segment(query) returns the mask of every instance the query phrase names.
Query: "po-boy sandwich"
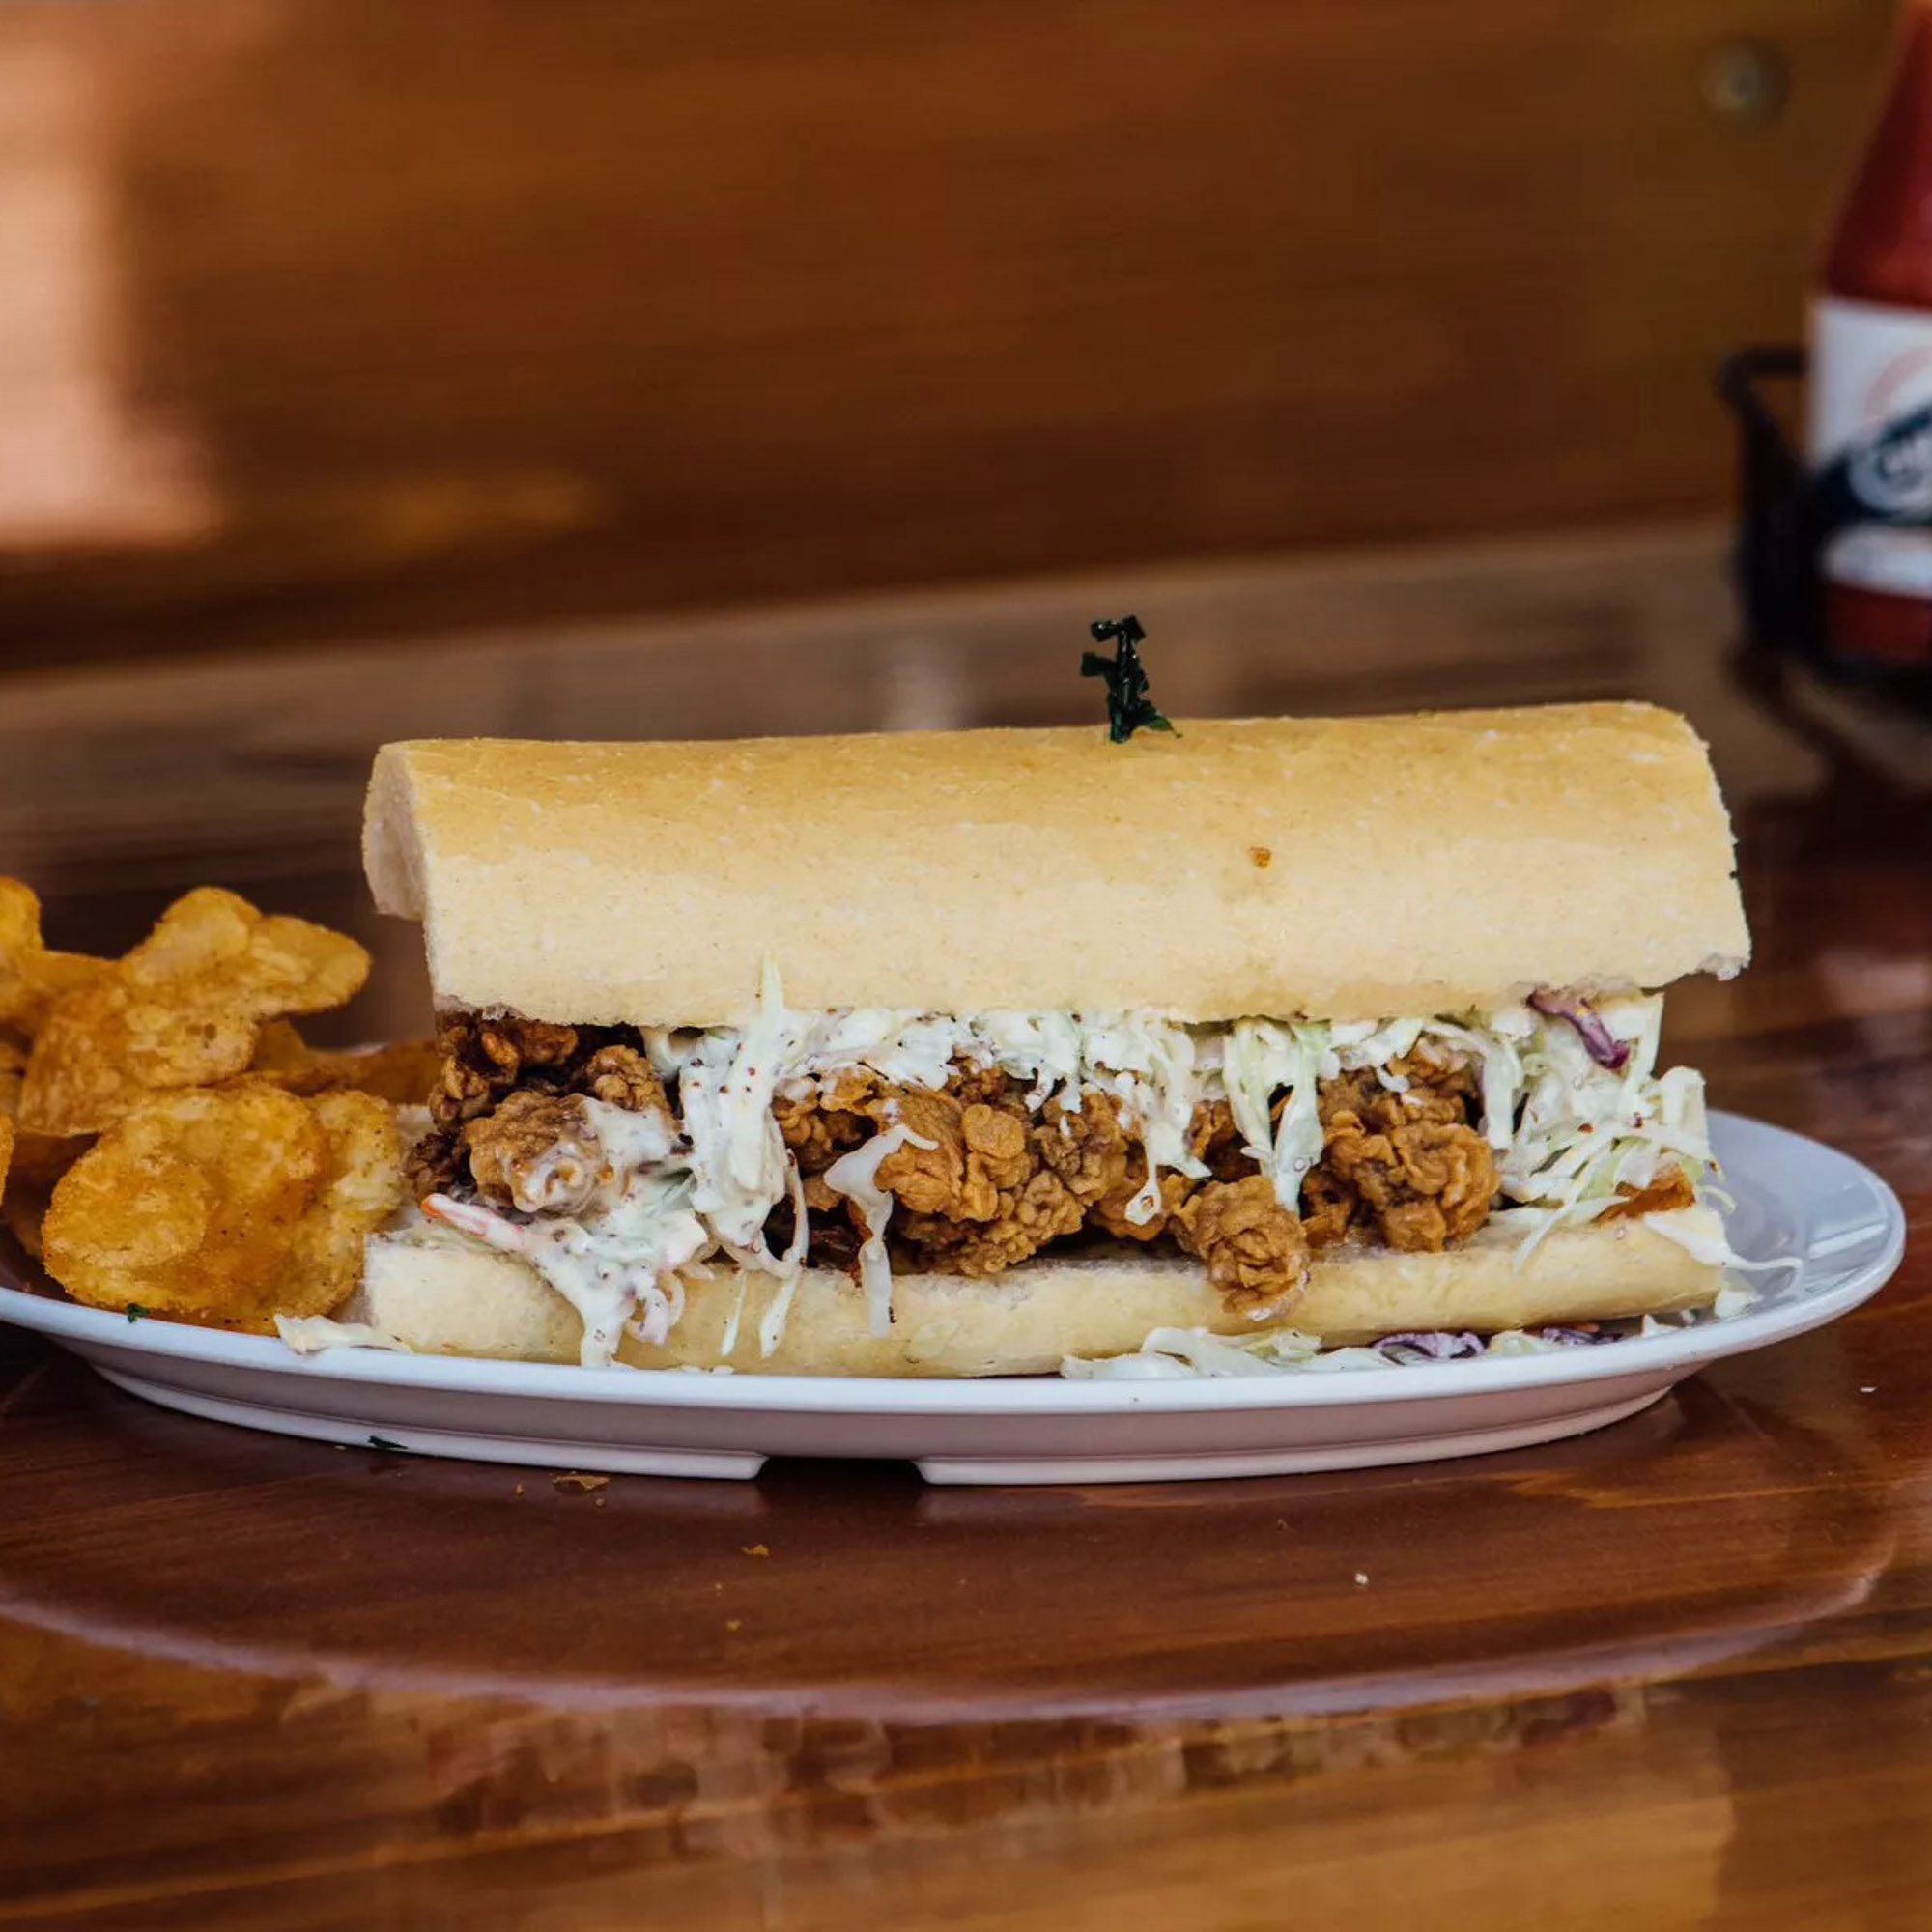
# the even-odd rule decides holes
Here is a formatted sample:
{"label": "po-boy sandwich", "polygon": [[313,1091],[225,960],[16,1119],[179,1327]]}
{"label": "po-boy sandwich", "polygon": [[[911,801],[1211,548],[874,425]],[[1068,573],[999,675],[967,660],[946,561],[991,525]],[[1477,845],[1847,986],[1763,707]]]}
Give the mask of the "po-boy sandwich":
{"label": "po-boy sandwich", "polygon": [[1163,1327],[1239,1336],[1286,1326],[1342,1344],[1413,1330],[1505,1330],[1702,1308],[1717,1296],[1725,1245],[1702,1185],[1711,1166],[1699,1075],[1658,1065],[1662,986],[1689,973],[1734,974],[1748,954],[1727,819],[1701,743],[1680,718],[1635,704],[1353,720],[1195,722],[1119,744],[1076,728],[687,744],[407,743],[381,751],[368,798],[364,857],[380,907],[423,922],[444,1065],[409,1166],[415,1210],[370,1243],[366,1284],[346,1315],[418,1348],[573,1361],[798,1373],[952,1376],[1036,1372],[1132,1350]]}

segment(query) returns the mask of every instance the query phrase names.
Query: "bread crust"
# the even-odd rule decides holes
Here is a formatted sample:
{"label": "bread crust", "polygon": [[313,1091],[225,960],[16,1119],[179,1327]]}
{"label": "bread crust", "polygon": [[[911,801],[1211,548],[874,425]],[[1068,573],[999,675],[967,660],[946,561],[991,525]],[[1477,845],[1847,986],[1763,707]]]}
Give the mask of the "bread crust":
{"label": "bread crust", "polygon": [[[736,1348],[727,1357],[721,1348],[741,1278],[728,1266],[688,1286],[686,1311],[663,1349],[625,1339],[619,1359],[636,1367],[730,1366],[743,1373],[929,1378],[1051,1373],[1065,1356],[1130,1353],[1156,1327],[1201,1328],[1233,1336],[1256,1331],[1211,1290],[1198,1262],[1126,1252],[1072,1261],[1034,1261],[987,1282],[938,1274],[899,1274],[894,1282],[895,1323],[885,1339],[869,1335],[862,1292],[842,1273],[810,1269],[800,1282],[779,1349],[762,1356],[757,1326],[776,1286],[769,1275],[747,1276]],[[1625,1221],[1556,1231],[1518,1266],[1520,1236],[1488,1227],[1466,1244],[1433,1256],[1350,1245],[1317,1256],[1308,1294],[1285,1324],[1341,1346],[1406,1330],[1476,1329],[1483,1333],[1708,1307],[1720,1286],[1720,1272],[1645,1225]],[[381,1327],[421,1351],[576,1363],[582,1328],[572,1308],[517,1259],[467,1245],[377,1236],[369,1242],[364,1283],[342,1316]],[[1720,1231],[1715,1212],[1698,1207],[1669,1218],[1710,1235]]]}
{"label": "bread crust", "polygon": [[1748,953],[1728,822],[1700,739],[1674,714],[1637,704],[1591,704],[1375,719],[1182,722],[1178,736],[1143,733],[1117,747],[1097,727],[707,743],[549,744],[482,740],[391,744],[379,753],[365,818],[365,864],[380,907],[423,922],[438,1002],[575,1023],[730,1025],[753,1007],[765,955],[777,960],[788,1005],[972,1013],[998,1009],[1146,1010],[1198,1022],[1263,1014],[1371,1019],[1494,1008],[1541,985],[1656,988],[1695,970],[1735,971]]}

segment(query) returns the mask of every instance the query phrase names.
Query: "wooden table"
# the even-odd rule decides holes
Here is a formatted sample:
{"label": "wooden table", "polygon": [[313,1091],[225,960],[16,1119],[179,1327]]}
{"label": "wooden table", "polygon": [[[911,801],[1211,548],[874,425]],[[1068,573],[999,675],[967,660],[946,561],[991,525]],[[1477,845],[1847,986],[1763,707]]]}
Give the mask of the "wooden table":
{"label": "wooden table", "polygon": [[[1393,1471],[1189,1486],[929,1492],[906,1468],[778,1464],[755,1486],[624,1479],[580,1493],[539,1472],[335,1450],[188,1421],[126,1399],[33,1339],[0,1338],[0,1927],[1217,1927],[1921,1928],[1932,1917],[1932,1267],[1919,1247],[1877,1302],[1832,1329],[1714,1371],[1628,1424],[1544,1449]],[[1902,1192],[1921,1241],[1932,1204],[1932,810],[1761,755],[1738,794],[1759,962],[1733,987],[1687,987],[1673,1008],[1671,1046],[1707,1069],[1716,1101],[1829,1138],[1875,1166]],[[57,927],[127,939],[163,888],[152,855],[130,884],[105,851],[93,873],[68,854]],[[356,900],[343,834],[331,857],[259,884],[264,901],[339,916]],[[1727,744],[1775,742],[1714,670],[1700,676],[1699,721]]]}

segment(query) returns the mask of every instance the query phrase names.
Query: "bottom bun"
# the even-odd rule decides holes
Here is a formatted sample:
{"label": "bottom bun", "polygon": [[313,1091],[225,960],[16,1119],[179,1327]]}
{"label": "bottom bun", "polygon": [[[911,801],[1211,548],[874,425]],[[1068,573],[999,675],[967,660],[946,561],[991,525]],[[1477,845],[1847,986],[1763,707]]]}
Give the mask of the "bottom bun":
{"label": "bottom bun", "polygon": [[[1072,1260],[1027,1264],[987,1281],[926,1273],[895,1276],[893,1328],[884,1338],[869,1334],[864,1294],[844,1273],[815,1268],[802,1276],[778,1348],[763,1356],[757,1330],[778,1285],[768,1274],[746,1274],[736,1348],[722,1349],[742,1278],[734,1268],[688,1284],[686,1310],[666,1346],[653,1348],[626,1335],[619,1359],[637,1367],[731,1366],[745,1373],[944,1378],[1052,1373],[1065,1357],[1131,1353],[1157,1327],[1195,1328],[1229,1335],[1254,1334],[1257,1326],[1228,1309],[1197,1262],[1124,1250]],[[1708,1307],[1720,1288],[1720,1271],[1641,1223],[1622,1221],[1554,1232],[1519,1266],[1519,1236],[1489,1227],[1462,1247],[1434,1255],[1346,1245],[1316,1257],[1307,1293],[1282,1324],[1336,1345],[1363,1343],[1396,1331],[1462,1329],[1493,1332]],[[575,1310],[517,1259],[440,1238],[376,1236],[370,1240],[364,1284],[340,1317],[372,1324],[420,1351],[553,1362],[577,1362],[582,1327]],[[1716,1236],[1722,1231],[1713,1210],[1693,1208],[1667,1217],[1687,1231]]]}

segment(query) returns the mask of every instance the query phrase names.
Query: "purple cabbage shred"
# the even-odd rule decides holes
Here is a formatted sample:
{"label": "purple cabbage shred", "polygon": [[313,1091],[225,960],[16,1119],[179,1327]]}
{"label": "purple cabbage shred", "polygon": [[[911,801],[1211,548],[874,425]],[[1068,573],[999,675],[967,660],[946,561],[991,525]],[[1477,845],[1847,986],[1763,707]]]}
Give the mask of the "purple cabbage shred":
{"label": "purple cabbage shred", "polygon": [[1394,1363],[1458,1359],[1483,1354],[1487,1345],[1484,1337],[1473,1331],[1406,1331],[1383,1336],[1375,1346]]}
{"label": "purple cabbage shred", "polygon": [[1573,1026],[1593,1061],[1611,1070],[1622,1070],[1630,1056],[1629,1044],[1616,1038],[1605,1023],[1583,1000],[1573,995],[1539,990],[1530,995],[1527,1004],[1546,1016],[1563,1019]]}

